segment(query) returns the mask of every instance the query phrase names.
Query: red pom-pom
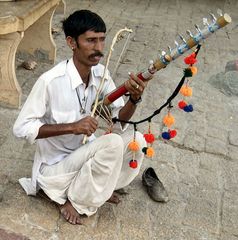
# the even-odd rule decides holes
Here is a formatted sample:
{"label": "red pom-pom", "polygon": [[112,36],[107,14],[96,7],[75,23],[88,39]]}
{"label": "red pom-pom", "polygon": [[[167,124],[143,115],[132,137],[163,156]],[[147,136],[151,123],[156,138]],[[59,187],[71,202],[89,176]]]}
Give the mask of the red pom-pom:
{"label": "red pom-pom", "polygon": [[153,143],[155,140],[155,138],[153,134],[149,133],[150,134],[144,134],[144,137],[147,143]]}
{"label": "red pom-pom", "polygon": [[177,134],[177,131],[175,130],[169,130],[169,134],[170,138],[174,138]]}
{"label": "red pom-pom", "polygon": [[195,53],[192,53],[192,54],[184,58],[184,60],[185,64],[192,65],[196,63],[197,61],[198,60],[194,57],[196,57]]}
{"label": "red pom-pom", "polygon": [[129,166],[134,169],[137,168],[138,162],[137,164],[137,160],[132,160],[129,162]]}
{"label": "red pom-pom", "polygon": [[186,102],[182,100],[182,102],[181,100],[178,104],[178,106],[180,109],[184,109],[184,107],[188,105],[187,104]]}

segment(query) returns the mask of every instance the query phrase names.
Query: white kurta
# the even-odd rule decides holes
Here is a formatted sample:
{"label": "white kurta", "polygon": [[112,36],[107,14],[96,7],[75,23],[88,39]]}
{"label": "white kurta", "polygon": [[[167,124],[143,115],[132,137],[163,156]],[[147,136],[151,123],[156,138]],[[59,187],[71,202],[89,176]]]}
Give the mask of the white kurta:
{"label": "white kurta", "polygon": [[[15,135],[26,139],[31,143],[36,143],[36,150],[32,172],[32,178],[23,178],[18,180],[28,195],[35,195],[38,188],[37,183],[37,178],[39,174],[39,170],[42,164],[52,165],[63,160],[66,157],[80,147],[82,143],[83,135],[76,135],[70,134],[42,139],[36,139],[40,127],[45,124],[68,123],[74,122],[79,120],[85,116],[80,113],[81,108],[77,94],[76,89],[77,88],[82,105],[86,108],[88,116],[90,115],[91,107],[95,99],[97,89],[98,89],[104,70],[104,66],[100,64],[91,68],[90,80],[87,89],[83,82],[74,64],[72,58],[68,61],[63,61],[42,75],[36,82],[23,107],[14,125],[13,130]],[[106,80],[103,89],[103,95],[108,93],[115,89],[115,85],[110,76],[108,70],[106,73]],[[117,117],[120,109],[124,104],[123,98],[120,98],[112,104],[113,112],[113,117]],[[94,134],[88,138],[89,142],[95,139]]]}

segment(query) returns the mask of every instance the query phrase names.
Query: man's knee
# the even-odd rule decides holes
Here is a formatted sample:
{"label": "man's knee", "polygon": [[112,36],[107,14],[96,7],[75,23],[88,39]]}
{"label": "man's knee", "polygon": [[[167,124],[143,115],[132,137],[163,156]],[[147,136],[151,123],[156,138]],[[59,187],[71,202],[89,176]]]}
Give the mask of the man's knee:
{"label": "man's knee", "polygon": [[105,137],[107,147],[110,147],[114,149],[118,149],[117,150],[122,152],[123,150],[124,145],[122,137],[120,135],[113,133],[109,133],[111,134],[104,135]]}

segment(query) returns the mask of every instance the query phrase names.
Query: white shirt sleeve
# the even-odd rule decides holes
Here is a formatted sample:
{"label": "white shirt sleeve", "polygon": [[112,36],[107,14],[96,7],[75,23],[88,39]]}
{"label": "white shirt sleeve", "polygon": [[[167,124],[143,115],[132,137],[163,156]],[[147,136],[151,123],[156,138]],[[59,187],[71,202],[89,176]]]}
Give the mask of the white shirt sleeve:
{"label": "white shirt sleeve", "polygon": [[46,84],[44,80],[44,79],[39,78],[32,89],[15,123],[13,127],[13,132],[16,137],[26,138],[32,145],[34,143],[39,131],[40,127],[45,124],[42,118],[45,114],[46,110],[47,98],[47,93]]}

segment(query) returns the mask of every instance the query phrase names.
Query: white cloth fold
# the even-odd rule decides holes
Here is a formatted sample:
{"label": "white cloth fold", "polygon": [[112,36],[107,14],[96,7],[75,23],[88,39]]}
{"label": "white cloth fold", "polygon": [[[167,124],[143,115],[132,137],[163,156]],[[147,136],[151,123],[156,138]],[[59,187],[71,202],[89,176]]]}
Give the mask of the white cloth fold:
{"label": "white cloth fold", "polygon": [[[133,132],[129,131],[122,134],[123,135],[113,134],[103,135],[87,145],[84,146],[74,152],[62,161],[56,164],[49,166],[44,164],[41,168],[40,173],[37,180],[41,189],[54,201],[63,204],[68,198],[76,210],[81,214],[85,214],[89,216],[95,213],[99,207],[103,205],[111,196],[114,190],[124,187],[130,183],[138,174],[142,163],[144,154],[140,150],[135,155],[138,162],[138,167],[135,169],[130,168],[129,163],[132,158],[132,153],[128,148],[128,144],[133,138]],[[136,134],[136,140],[139,142],[141,149],[147,145],[142,134],[138,132]]]}

